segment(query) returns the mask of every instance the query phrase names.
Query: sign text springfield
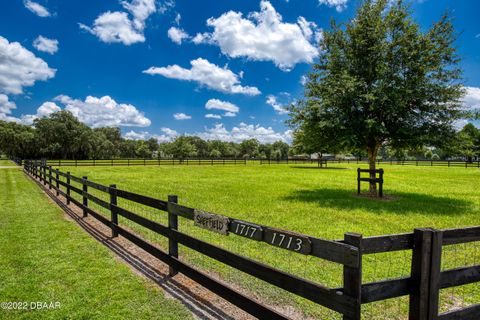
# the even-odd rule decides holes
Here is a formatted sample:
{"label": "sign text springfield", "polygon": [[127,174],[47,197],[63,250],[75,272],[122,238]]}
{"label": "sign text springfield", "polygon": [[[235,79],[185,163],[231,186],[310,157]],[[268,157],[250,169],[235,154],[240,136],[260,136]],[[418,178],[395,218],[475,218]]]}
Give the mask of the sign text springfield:
{"label": "sign text springfield", "polygon": [[228,217],[223,216],[206,212],[196,209],[195,208],[194,215],[194,225],[211,231],[219,233],[223,235],[228,235],[228,227],[229,221]]}

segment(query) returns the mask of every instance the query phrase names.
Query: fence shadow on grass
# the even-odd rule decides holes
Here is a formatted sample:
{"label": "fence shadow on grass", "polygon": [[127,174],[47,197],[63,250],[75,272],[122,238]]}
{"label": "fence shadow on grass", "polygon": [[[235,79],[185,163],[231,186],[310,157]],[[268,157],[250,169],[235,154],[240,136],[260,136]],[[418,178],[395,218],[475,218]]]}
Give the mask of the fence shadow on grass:
{"label": "fence shadow on grass", "polygon": [[450,198],[418,193],[411,193],[397,192],[390,194],[387,191],[387,196],[392,196],[393,199],[385,201],[363,197],[359,197],[354,190],[347,190],[328,188],[323,188],[319,189],[312,189],[296,190],[289,195],[283,198],[283,200],[292,201],[300,201],[318,204],[319,207],[328,208],[333,208],[341,210],[352,210],[361,209],[379,213],[386,212],[396,214],[421,213],[432,215],[453,215],[465,213],[473,209],[474,203],[461,199]]}
{"label": "fence shadow on grass", "polygon": [[351,168],[339,167],[319,167],[316,165],[311,165],[309,166],[290,166],[290,168],[297,169],[308,169],[325,170],[346,170]]}

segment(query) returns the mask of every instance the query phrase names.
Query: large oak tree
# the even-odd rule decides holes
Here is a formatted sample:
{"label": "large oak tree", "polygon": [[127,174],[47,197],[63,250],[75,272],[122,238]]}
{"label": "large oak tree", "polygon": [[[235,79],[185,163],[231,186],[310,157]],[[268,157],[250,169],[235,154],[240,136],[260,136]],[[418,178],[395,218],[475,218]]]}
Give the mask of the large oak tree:
{"label": "large oak tree", "polygon": [[[461,100],[463,90],[459,60],[454,44],[456,35],[451,21],[447,14],[425,32],[412,18],[408,7],[400,0],[393,4],[386,0],[365,0],[360,5],[354,18],[344,25],[338,25],[333,21],[329,31],[324,32],[319,49],[319,61],[314,64],[305,87],[305,97],[289,108],[291,117],[289,123],[302,141],[324,142],[328,146],[334,144],[341,148],[361,149],[367,151],[370,169],[375,169],[375,161],[380,147],[386,143],[395,148],[415,147],[427,143],[431,145],[439,144],[454,133],[454,122],[463,115]],[[370,183],[370,193],[376,193],[376,183]]]}

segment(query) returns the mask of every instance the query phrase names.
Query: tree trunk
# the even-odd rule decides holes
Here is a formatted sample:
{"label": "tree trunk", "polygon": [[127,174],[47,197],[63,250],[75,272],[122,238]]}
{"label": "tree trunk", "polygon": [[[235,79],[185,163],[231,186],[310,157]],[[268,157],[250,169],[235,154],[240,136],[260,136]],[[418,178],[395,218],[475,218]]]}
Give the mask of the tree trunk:
{"label": "tree trunk", "polygon": [[375,180],[376,176],[375,170],[376,168],[376,160],[379,147],[380,146],[376,145],[373,147],[368,147],[367,149],[369,165],[369,170],[374,170],[372,171],[370,173],[370,178],[371,180],[369,184],[369,193],[373,196],[377,196],[377,188]]}

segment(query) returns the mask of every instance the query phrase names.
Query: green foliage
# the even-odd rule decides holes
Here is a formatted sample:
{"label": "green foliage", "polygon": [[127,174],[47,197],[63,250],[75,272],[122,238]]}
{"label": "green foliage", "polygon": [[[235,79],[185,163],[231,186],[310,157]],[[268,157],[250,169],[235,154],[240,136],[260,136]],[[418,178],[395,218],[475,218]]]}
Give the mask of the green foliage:
{"label": "green foliage", "polygon": [[237,157],[244,155],[248,158],[257,156],[260,149],[268,151],[269,156],[274,148],[280,150],[282,159],[288,156],[289,145],[281,141],[270,144],[261,145],[257,140],[253,139],[240,143],[227,142],[218,140],[207,141],[195,136],[184,136],[178,137],[171,142],[159,144],[156,138],[145,140],[131,140],[122,138],[120,129],[107,127],[92,129],[82,123],[68,111],[61,111],[36,120],[34,127],[19,124],[12,122],[0,121],[0,152],[10,157],[18,157],[26,159],[44,158],[57,159],[96,159],[125,158],[151,158],[152,156],[181,158],[194,157],[208,158]]}
{"label": "green foliage", "polygon": [[306,84],[304,99],[289,107],[291,118],[288,123],[294,128],[295,146],[309,153],[313,151],[335,153],[346,148],[366,151],[373,169],[380,146],[386,143],[395,149],[414,148],[424,145],[441,145],[454,136],[454,122],[464,115],[460,99],[463,94],[459,61],[454,44],[455,38],[453,26],[447,14],[426,33],[412,20],[409,10],[400,0],[390,6],[387,0],[365,0],[352,20],[342,27],[332,22],[331,30],[325,32],[321,42],[319,62],[315,64]]}
{"label": "green foliage", "polygon": [[249,139],[241,142],[239,146],[241,156],[245,158],[254,158],[258,156],[259,150],[259,144],[258,140],[254,139]]}

